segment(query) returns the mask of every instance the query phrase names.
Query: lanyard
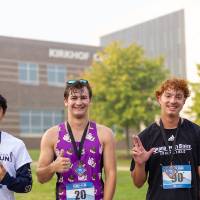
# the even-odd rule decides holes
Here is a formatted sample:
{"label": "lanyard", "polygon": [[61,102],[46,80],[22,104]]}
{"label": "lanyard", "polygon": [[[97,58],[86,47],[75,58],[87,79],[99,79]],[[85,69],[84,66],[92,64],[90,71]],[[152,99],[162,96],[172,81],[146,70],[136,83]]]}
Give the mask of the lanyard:
{"label": "lanyard", "polygon": [[76,155],[77,155],[77,156],[80,161],[81,155],[81,154],[83,146],[87,132],[88,127],[89,125],[89,121],[87,124],[84,130],[81,140],[79,148],[78,149],[73,135],[72,130],[68,122],[67,123],[67,127],[70,138],[72,142],[73,147]]}
{"label": "lanyard", "polygon": [[181,123],[181,119],[180,117],[177,128],[175,135],[174,142],[173,140],[171,154],[170,153],[169,145],[166,137],[166,133],[164,132],[164,128],[162,120],[160,118],[160,127],[164,142],[166,146],[170,156],[170,164],[172,164],[173,156],[174,158],[175,147],[176,141],[178,134],[179,128],[180,130]]}

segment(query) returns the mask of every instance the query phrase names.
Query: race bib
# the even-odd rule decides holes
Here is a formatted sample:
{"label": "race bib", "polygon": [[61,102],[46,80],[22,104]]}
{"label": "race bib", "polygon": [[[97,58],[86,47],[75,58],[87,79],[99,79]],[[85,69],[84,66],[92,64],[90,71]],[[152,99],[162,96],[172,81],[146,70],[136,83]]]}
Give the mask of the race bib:
{"label": "race bib", "polygon": [[172,165],[170,166],[162,166],[162,171],[163,185],[163,189],[168,189],[185,188],[191,188],[191,165]]}
{"label": "race bib", "polygon": [[94,186],[92,182],[81,182],[79,183],[75,183],[67,184],[66,189],[66,198],[67,196],[66,200],[95,200],[95,197]]}

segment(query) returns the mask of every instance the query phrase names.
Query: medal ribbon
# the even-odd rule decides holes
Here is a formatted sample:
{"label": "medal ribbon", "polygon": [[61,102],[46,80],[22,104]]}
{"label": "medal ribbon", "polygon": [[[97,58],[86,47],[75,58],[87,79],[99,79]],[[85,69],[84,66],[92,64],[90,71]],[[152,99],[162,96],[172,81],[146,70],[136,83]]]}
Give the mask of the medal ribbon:
{"label": "medal ribbon", "polygon": [[81,155],[81,151],[82,153],[83,146],[87,132],[88,127],[89,125],[89,121],[87,124],[84,130],[81,140],[79,148],[78,149],[73,135],[72,130],[68,122],[67,123],[67,127],[70,138],[72,142],[73,147],[76,155],[77,155],[77,156],[80,161]]}
{"label": "medal ribbon", "polygon": [[175,135],[174,142],[173,140],[171,154],[170,153],[169,145],[166,137],[166,133],[164,132],[164,128],[162,120],[160,118],[160,127],[164,142],[166,146],[170,156],[170,164],[172,164],[173,156],[174,158],[175,147],[176,141],[178,134],[179,128],[180,130],[181,123],[181,119],[180,117],[177,128]]}

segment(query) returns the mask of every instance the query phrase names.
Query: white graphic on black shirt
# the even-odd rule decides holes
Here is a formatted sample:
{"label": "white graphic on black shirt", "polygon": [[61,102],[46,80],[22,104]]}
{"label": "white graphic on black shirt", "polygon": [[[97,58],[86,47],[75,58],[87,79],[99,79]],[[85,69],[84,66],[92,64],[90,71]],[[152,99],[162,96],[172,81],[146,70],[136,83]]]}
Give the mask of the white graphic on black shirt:
{"label": "white graphic on black shirt", "polygon": [[168,141],[173,142],[175,138],[173,134],[171,137],[169,137]]}
{"label": "white graphic on black shirt", "polygon": [[[185,144],[177,144],[179,145],[175,145],[175,154],[185,154],[187,150],[188,151],[191,151],[192,149],[191,145]],[[154,151],[154,154],[158,154],[159,153],[161,155],[169,155],[170,152],[171,155],[172,146],[169,146],[169,152],[168,150],[166,146],[159,146],[161,147],[156,147]]]}

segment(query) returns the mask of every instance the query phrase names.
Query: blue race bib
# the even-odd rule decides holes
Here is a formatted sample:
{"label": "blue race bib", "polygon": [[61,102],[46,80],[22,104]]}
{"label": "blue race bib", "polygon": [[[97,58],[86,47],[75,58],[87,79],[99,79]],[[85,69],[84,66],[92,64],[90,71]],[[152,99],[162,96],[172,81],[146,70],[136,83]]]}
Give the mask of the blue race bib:
{"label": "blue race bib", "polygon": [[172,165],[170,166],[162,166],[162,171],[163,185],[163,189],[168,189],[185,188],[191,188],[191,165]]}

